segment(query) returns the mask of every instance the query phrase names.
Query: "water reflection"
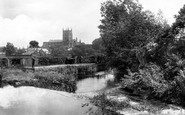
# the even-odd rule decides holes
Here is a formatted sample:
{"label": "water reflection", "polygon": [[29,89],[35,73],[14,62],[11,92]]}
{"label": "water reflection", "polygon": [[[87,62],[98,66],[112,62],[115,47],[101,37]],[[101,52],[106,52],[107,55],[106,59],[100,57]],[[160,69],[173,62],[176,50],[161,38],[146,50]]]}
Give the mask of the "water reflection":
{"label": "water reflection", "polygon": [[0,115],[83,115],[88,109],[88,107],[81,107],[83,102],[84,103],[86,102],[82,100],[78,100],[73,97],[72,94],[67,93],[63,92],[53,91],[45,89],[36,88],[32,87],[24,87],[16,88],[10,86],[0,89]]}
{"label": "water reflection", "polygon": [[108,74],[104,72],[100,72],[100,73],[95,74],[101,77],[97,78],[97,77],[92,78],[88,78],[81,80],[77,82],[77,88],[76,93],[80,93],[93,92],[100,90],[106,87],[106,82],[109,80],[113,80],[114,78],[113,74]]}

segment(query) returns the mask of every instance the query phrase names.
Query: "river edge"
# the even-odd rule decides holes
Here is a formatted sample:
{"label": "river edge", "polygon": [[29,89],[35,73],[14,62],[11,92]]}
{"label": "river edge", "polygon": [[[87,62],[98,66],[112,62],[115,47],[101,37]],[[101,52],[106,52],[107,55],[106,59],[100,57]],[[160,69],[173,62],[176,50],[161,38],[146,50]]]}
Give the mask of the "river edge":
{"label": "river edge", "polygon": [[[95,101],[100,101],[98,102],[100,105],[103,104],[105,104],[105,106],[106,109],[104,114],[106,115],[112,113],[113,113],[116,115],[185,115],[185,109],[181,108],[181,107],[170,104],[163,103],[155,100],[148,100],[138,99],[138,97],[137,96],[133,97],[127,94],[128,92],[123,91],[120,86],[115,86],[117,87],[107,88],[103,89],[96,92],[92,92],[75,94],[73,95],[77,97],[78,98],[88,100],[90,100],[90,102],[96,104],[94,105],[98,105],[96,102],[94,102],[94,99],[96,99]],[[102,98],[102,97],[107,99],[108,100],[102,99]],[[100,114],[102,111],[103,110],[99,110]],[[114,104],[111,106],[110,102],[111,103]],[[110,104],[106,105],[108,103]],[[100,107],[99,107],[100,109],[102,108]],[[99,103],[101,102],[101,104]]]}
{"label": "river edge", "polygon": [[[183,115],[185,114],[185,110],[179,107],[172,105],[168,105],[164,103],[158,102],[159,103],[155,104],[156,101],[153,103],[143,99],[137,100],[138,99],[134,99],[128,95],[127,94],[126,96],[127,92],[123,91],[119,85],[118,83],[116,86],[111,87],[109,86],[97,91],[92,92],[76,93],[72,92],[70,88],[67,89],[69,90],[65,93],[69,92],[69,94],[78,99],[83,99],[95,105],[97,105],[96,101],[100,101],[101,102],[97,104],[100,104],[105,103],[101,100],[103,99],[104,100],[101,96],[102,94],[109,100],[107,101],[115,104],[116,101],[116,105],[115,107],[107,106],[106,105],[104,106],[108,109],[105,111],[112,110],[110,111],[115,113],[113,114],[132,115]],[[25,73],[31,78],[25,77],[27,78],[22,79],[20,76],[21,79],[11,79],[11,78],[16,76],[12,76],[8,79],[11,81],[5,81],[5,79],[3,79],[3,84],[4,86],[9,85],[16,87],[31,86],[39,88],[49,89],[53,91],[57,90],[58,91],[67,91],[63,89],[67,87],[64,87],[60,88],[60,86],[62,84],[57,84],[57,87],[59,87],[59,88],[53,87],[45,87],[46,85],[40,86],[36,83],[41,82],[31,77],[30,77],[30,73]],[[51,85],[55,84],[58,82],[54,81],[56,82],[51,82],[53,83],[48,85]],[[84,106],[90,105],[85,103],[84,102]],[[68,84],[69,86],[71,85],[69,84]],[[42,81],[41,84],[43,83]]]}
{"label": "river edge", "polygon": [[51,71],[45,72],[24,72],[23,70],[19,69],[4,69],[3,71],[1,87],[6,87],[4,86],[10,85],[15,87],[28,86],[32,86],[40,88],[44,88],[53,90],[62,91],[71,92],[75,92],[76,88],[76,83],[77,79],[74,76],[70,75],[64,75],[60,73]]}
{"label": "river edge", "polygon": [[[114,88],[104,89],[100,90],[96,92],[78,93],[69,93],[61,91],[49,90],[45,88],[36,88],[36,89],[45,90],[46,90],[52,93],[61,95],[72,99],[79,100],[84,100],[82,104],[81,102],[81,106],[86,108],[91,107],[93,106],[89,106],[94,104],[90,102],[94,96],[98,96],[101,95],[102,91],[105,94],[109,101],[114,102],[114,101],[119,102],[120,105],[124,104],[128,104],[131,106],[125,107],[127,106],[123,107],[123,106],[119,108],[115,109],[116,108],[107,108],[106,112],[108,110],[115,113],[113,114],[116,115],[183,115],[185,114],[185,110],[184,110],[179,107],[171,105],[165,105],[161,106],[152,104],[146,101],[145,102],[140,102],[134,101],[125,95],[120,91],[120,87],[112,87]],[[26,87],[33,89],[33,88],[35,89],[35,87],[26,86],[18,87],[19,88],[28,88]],[[9,87],[14,87],[12,86],[7,86],[4,88]],[[116,106],[120,106],[118,105],[113,105]],[[17,89],[16,87],[15,89]]]}

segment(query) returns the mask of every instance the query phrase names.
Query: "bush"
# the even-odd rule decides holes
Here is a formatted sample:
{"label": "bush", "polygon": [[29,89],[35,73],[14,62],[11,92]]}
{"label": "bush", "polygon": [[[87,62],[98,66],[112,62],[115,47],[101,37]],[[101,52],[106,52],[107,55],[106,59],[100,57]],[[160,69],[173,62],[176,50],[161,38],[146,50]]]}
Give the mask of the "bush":
{"label": "bush", "polygon": [[37,83],[38,87],[40,87],[47,88],[57,90],[61,90],[69,92],[75,92],[76,88],[76,81],[75,77],[71,76],[72,75],[68,76],[65,76],[59,73],[53,72],[36,72],[35,75],[35,79],[39,80],[38,81],[38,85]]}
{"label": "bush", "polygon": [[114,100],[108,99],[107,95],[103,92],[103,93],[100,94],[90,99],[90,103],[92,103],[94,105],[98,108],[94,113],[96,115],[121,115],[117,112],[115,111],[125,108],[129,108],[130,106],[130,105],[127,101],[119,102]]}
{"label": "bush", "polygon": [[145,99],[156,99],[169,103],[184,105],[185,105],[185,99],[184,101],[185,92],[184,94],[185,88],[184,83],[185,85],[185,80],[182,76],[182,75],[175,76],[175,79],[169,82],[169,81],[165,79],[164,74],[165,76],[164,71],[161,70],[160,67],[154,64],[149,64],[144,68],[139,70],[139,72],[132,73],[129,69],[128,71],[128,75],[123,76],[126,78],[122,79],[122,84],[121,84],[123,89],[140,96],[144,98]]}

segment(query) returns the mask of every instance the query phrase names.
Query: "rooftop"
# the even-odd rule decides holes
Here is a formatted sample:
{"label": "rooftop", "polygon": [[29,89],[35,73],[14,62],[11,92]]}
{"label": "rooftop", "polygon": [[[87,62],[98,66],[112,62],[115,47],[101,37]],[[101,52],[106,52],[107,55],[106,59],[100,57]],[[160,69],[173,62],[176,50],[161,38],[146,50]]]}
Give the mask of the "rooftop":
{"label": "rooftop", "polygon": [[62,42],[64,40],[49,40],[49,42]]}

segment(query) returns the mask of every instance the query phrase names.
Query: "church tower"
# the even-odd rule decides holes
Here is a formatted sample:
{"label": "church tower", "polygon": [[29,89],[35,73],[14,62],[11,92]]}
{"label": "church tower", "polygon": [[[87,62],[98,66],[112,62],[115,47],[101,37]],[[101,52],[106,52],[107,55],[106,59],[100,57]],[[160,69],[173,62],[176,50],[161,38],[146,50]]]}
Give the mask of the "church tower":
{"label": "church tower", "polygon": [[68,46],[69,47],[73,47],[73,38],[72,29],[68,29],[64,30],[63,28],[63,41],[64,45]]}

